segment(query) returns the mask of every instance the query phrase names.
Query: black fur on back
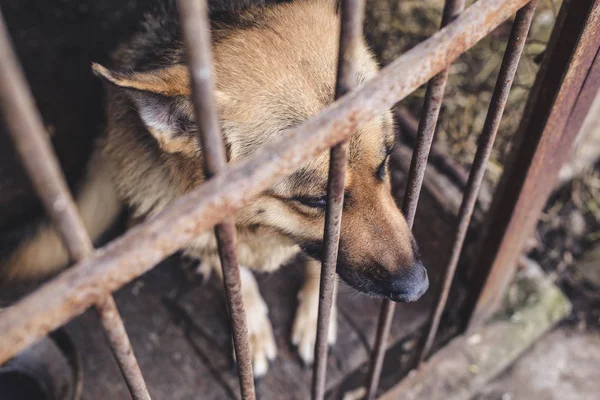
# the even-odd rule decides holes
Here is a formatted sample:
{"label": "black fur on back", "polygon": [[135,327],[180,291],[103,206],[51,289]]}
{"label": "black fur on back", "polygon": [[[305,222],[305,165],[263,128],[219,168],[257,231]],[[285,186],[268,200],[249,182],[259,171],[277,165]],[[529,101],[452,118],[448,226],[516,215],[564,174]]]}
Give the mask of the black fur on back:
{"label": "black fur on back", "polygon": [[[166,0],[155,5],[151,11],[147,12],[139,33],[115,54],[114,68],[121,70],[147,71],[185,62],[185,53],[176,4],[176,0]],[[209,15],[213,43],[227,37],[230,32],[253,28],[262,26],[265,22],[263,9],[276,4],[291,2],[293,0],[209,0]]]}

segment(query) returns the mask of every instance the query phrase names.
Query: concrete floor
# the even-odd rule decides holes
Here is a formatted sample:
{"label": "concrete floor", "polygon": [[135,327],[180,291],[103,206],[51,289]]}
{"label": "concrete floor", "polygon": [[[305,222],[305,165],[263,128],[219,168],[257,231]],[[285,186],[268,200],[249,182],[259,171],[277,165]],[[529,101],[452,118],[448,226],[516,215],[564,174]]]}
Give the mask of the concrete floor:
{"label": "concrete floor", "polygon": [[581,332],[568,328],[559,328],[547,334],[522,355],[517,362],[501,375],[485,386],[472,400],[589,400],[600,399],[600,332]]}

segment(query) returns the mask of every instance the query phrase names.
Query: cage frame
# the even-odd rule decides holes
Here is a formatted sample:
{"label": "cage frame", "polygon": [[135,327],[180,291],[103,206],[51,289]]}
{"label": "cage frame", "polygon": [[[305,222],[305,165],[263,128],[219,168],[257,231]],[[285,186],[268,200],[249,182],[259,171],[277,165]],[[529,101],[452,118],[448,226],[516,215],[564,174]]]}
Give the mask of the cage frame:
{"label": "cage frame", "polygon": [[[537,0],[480,0],[465,9],[465,0],[446,0],[441,30],[382,69],[376,77],[357,89],[350,84],[355,68],[354,43],[361,39],[365,0],[341,0],[341,27],[335,102],[305,122],[284,132],[281,138],[236,165],[227,164],[214,102],[210,34],[206,0],[177,0],[192,80],[192,93],[205,160],[206,182],[168,207],[156,217],[133,228],[101,249],[94,249],[67,186],[0,13],[0,103],[14,145],[46,211],[62,236],[74,265],[0,313],[0,363],[5,362],[32,343],[93,306],[96,311],[133,399],[151,399],[111,293],[150,269],[184,245],[198,233],[214,228],[217,237],[236,355],[241,394],[244,399],[256,398],[236,251],[235,227],[230,217],[244,203],[296,169],[313,156],[331,149],[317,336],[311,395],[314,400],[325,398],[328,323],[332,302],[342,209],[348,140],[353,131],[381,111],[392,107],[424,83],[428,84],[402,210],[411,228],[440,111],[449,68],[454,60],[515,14],[509,40],[465,190],[442,287],[418,348],[417,368],[428,359],[458,263],[488,159],[534,14]],[[495,229],[485,229],[475,261],[475,278],[469,288],[466,332],[479,328],[497,310],[505,290],[516,269],[518,257],[552,189],[553,182],[573,143],[600,85],[600,0],[564,0],[535,84],[532,89],[513,150],[485,223]],[[376,398],[394,306],[390,300],[383,300],[368,377],[366,399]]]}

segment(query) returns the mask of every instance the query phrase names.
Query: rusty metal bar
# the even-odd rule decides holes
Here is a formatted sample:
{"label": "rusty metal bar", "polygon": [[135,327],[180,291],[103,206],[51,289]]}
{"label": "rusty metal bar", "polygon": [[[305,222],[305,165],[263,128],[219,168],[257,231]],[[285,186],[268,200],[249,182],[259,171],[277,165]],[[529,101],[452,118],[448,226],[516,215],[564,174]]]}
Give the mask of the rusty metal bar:
{"label": "rusty metal bar", "polygon": [[[94,249],[91,240],[77,211],[76,207],[58,163],[31,94],[12,47],[2,14],[0,12],[0,101],[4,118],[9,128],[8,132],[20,156],[21,160],[46,211],[57,228],[73,261],[80,262],[93,253]],[[117,308],[111,295],[107,294],[104,298],[97,299],[95,309],[100,318],[114,356],[118,363],[134,400],[149,400],[150,397]]]}
{"label": "rusty metal bar", "polygon": [[[421,117],[419,121],[416,144],[413,152],[402,209],[410,230],[413,225],[428,158],[434,135],[442,103],[449,70],[447,67],[430,80],[428,84]],[[365,398],[369,400],[375,399],[380,377],[395,307],[395,303],[387,299],[382,303],[368,377],[368,390]],[[461,14],[465,6],[465,0],[446,0],[441,25],[442,29]]]}
{"label": "rusty metal bar", "polygon": [[0,362],[4,361],[51,330],[63,324],[112,292],[153,267],[156,263],[184,246],[200,232],[209,229],[239,209],[250,199],[291,173],[302,164],[350,136],[358,126],[370,120],[382,109],[390,108],[432,77],[526,4],[528,0],[479,0],[452,23],[381,70],[379,74],[360,88],[352,91],[306,122],[283,133],[281,138],[261,148],[253,155],[221,171],[200,187],[179,199],[154,218],[132,229],[77,265],[44,285],[12,306],[4,309],[0,318],[0,335],[3,339],[0,349]]}
{"label": "rusty metal bar", "polygon": [[[529,98],[516,140],[515,149],[502,177],[492,206],[489,220],[480,245],[480,251],[470,269],[474,274],[467,304],[471,309],[466,311],[470,318],[468,331],[476,329],[493,314],[501,303],[505,289],[512,278],[525,241],[533,231],[539,216],[553,188],[558,171],[568,156],[579,131],[568,126],[569,118],[580,102],[579,110],[589,108],[591,100],[580,97],[587,82],[597,88],[600,82],[587,79],[595,75],[591,69],[600,47],[600,0],[571,0],[563,3],[542,64]],[[578,125],[583,121],[571,121]]]}
{"label": "rusty metal bar", "polygon": [[[198,132],[203,151],[205,177],[209,179],[227,166],[227,158],[218,120],[215,100],[210,27],[208,17],[208,6],[206,0],[178,0],[177,4],[185,41],[192,85],[192,94],[199,131]],[[236,230],[233,221],[230,217],[223,220],[214,227],[223,274],[223,281],[231,323],[240,388],[243,399],[256,399],[246,316],[243,303],[241,281],[237,250]]]}
{"label": "rusty metal bar", "polygon": [[[348,139],[344,141],[331,149],[328,182],[327,210],[325,219],[324,242],[319,292],[319,301],[318,320],[313,372],[312,391],[312,400],[320,400],[324,398],[325,394],[328,341],[328,337],[331,309],[334,298],[334,289],[344,197],[346,172],[349,147]],[[340,98],[356,86],[359,55],[357,51],[363,35],[363,23],[365,7],[365,0],[341,0],[340,30],[335,99]]]}
{"label": "rusty metal bar", "polygon": [[97,303],[94,308],[99,317],[109,344],[119,366],[133,400],[150,400],[151,398],[139,366],[135,356],[127,333],[116,304],[112,296],[107,296],[104,301]]}
{"label": "rusty metal bar", "polygon": [[61,172],[59,164],[54,156],[51,144],[24,76],[10,42],[9,35],[2,15],[0,13],[0,96],[3,115],[8,128],[8,132],[19,155],[34,188],[42,202],[43,206],[55,225],[64,242],[72,261],[78,261],[83,259],[93,251],[93,246],[85,228],[77,213],[76,207]]}
{"label": "rusty metal bar", "polygon": [[[428,162],[449,178],[460,190],[465,190],[468,178],[468,172],[465,171],[462,166],[452,159],[448,155],[436,148],[434,143],[430,150]],[[408,109],[398,104],[394,109],[394,114],[401,128],[402,136],[409,146],[414,147],[417,137],[419,120],[413,116]]]}
{"label": "rusty metal bar", "polygon": [[433,311],[426,330],[427,334],[424,344],[420,349],[418,365],[422,363],[431,350],[447,300],[467,232],[476,202],[480,187],[483,180],[487,164],[505,107],[526,41],[536,8],[537,0],[533,0],[517,12],[493,94],[484,126],[480,136],[477,150],[470,171],[467,184],[458,215],[458,223],[448,264],[446,270],[442,289],[436,297],[436,306]]}

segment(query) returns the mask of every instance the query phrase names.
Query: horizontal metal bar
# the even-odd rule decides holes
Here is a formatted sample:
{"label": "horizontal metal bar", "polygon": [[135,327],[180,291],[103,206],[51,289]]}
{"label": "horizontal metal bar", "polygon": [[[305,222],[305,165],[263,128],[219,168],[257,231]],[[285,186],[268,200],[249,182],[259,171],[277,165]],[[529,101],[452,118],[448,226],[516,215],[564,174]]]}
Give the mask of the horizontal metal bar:
{"label": "horizontal metal bar", "polygon": [[[447,68],[431,79],[428,84],[425,96],[422,114],[418,126],[416,142],[411,161],[402,208],[403,213],[411,230],[413,225],[426,167],[444,95],[449,70]],[[368,387],[366,399],[371,400],[375,399],[379,383],[390,330],[396,304],[385,298],[381,308],[368,378]],[[450,22],[457,18],[464,9],[465,5],[465,0],[446,0],[444,7],[441,28],[445,26]]]}
{"label": "horizontal metal bar", "polygon": [[379,110],[390,108],[443,69],[523,6],[528,0],[479,0],[455,21],[381,70],[379,74],[359,89],[351,92],[306,122],[283,133],[280,139],[261,148],[255,154],[217,174],[199,188],[182,197],[154,218],[132,229],[71,269],[65,272],[16,304],[5,309],[0,317],[0,335],[2,342],[0,349],[0,362],[4,361],[51,330],[63,324],[112,292],[148,270],[166,256],[181,248],[199,233],[209,229],[240,208],[248,201],[320,153],[348,138],[359,125],[373,118]]}
{"label": "horizontal metal bar", "polygon": [[[207,179],[225,168],[227,164],[226,153],[220,129],[214,95],[214,86],[212,59],[211,36],[208,18],[208,6],[206,0],[178,0],[177,5],[185,39],[192,86],[192,95],[198,127],[198,136],[202,145],[205,175]],[[243,303],[241,281],[237,251],[236,229],[230,217],[215,226],[215,232],[223,275],[223,282],[231,324],[241,394],[243,399],[256,399],[246,316]]]}
{"label": "horizontal metal bar", "polygon": [[[505,289],[514,275],[519,257],[525,242],[532,233],[541,212],[553,188],[559,170],[570,155],[578,132],[568,125],[569,117],[579,101],[588,74],[600,47],[600,0],[573,0],[564,2],[558,17],[541,66],[530,94],[526,108],[513,145],[514,150],[510,155],[491,206],[490,215],[479,246],[479,251],[471,266],[472,272],[466,314],[470,316],[468,331],[473,331],[490,318],[500,305],[504,296]],[[584,109],[589,109],[591,102],[589,98]]]}
{"label": "horizontal metal bar", "polygon": [[[325,395],[328,338],[331,310],[334,299],[335,277],[338,254],[344,196],[349,144],[347,140],[332,148],[330,155],[327,204],[324,234],[324,251],[322,259],[319,293],[319,302],[317,332],[314,358],[316,363],[313,368],[312,395],[312,400],[322,400]],[[335,97],[337,99],[349,92],[356,85],[359,57],[357,51],[363,38],[363,25],[365,6],[365,0],[341,0],[341,8],[338,62]]]}
{"label": "horizontal metal bar", "polygon": [[470,171],[468,181],[459,211],[457,227],[449,260],[446,270],[442,289],[437,295],[435,307],[426,330],[427,334],[425,344],[420,348],[419,363],[420,365],[429,353],[433,344],[456,270],[466,235],[484,176],[486,167],[508,98],[536,8],[537,0],[533,0],[517,12],[493,94],[490,103],[489,109]]}
{"label": "horizontal metal bar", "polygon": [[[0,102],[4,118],[9,128],[8,132],[18,152],[22,162],[47,213],[57,228],[73,261],[81,261],[94,252],[91,240],[79,215],[43,125],[41,117],[35,106],[34,100],[11,45],[2,14],[0,12]],[[131,393],[135,400],[150,400],[149,394],[117,308],[111,295],[107,293],[104,298],[97,299],[95,308],[100,318],[111,348]],[[48,329],[39,336],[51,331]]]}

